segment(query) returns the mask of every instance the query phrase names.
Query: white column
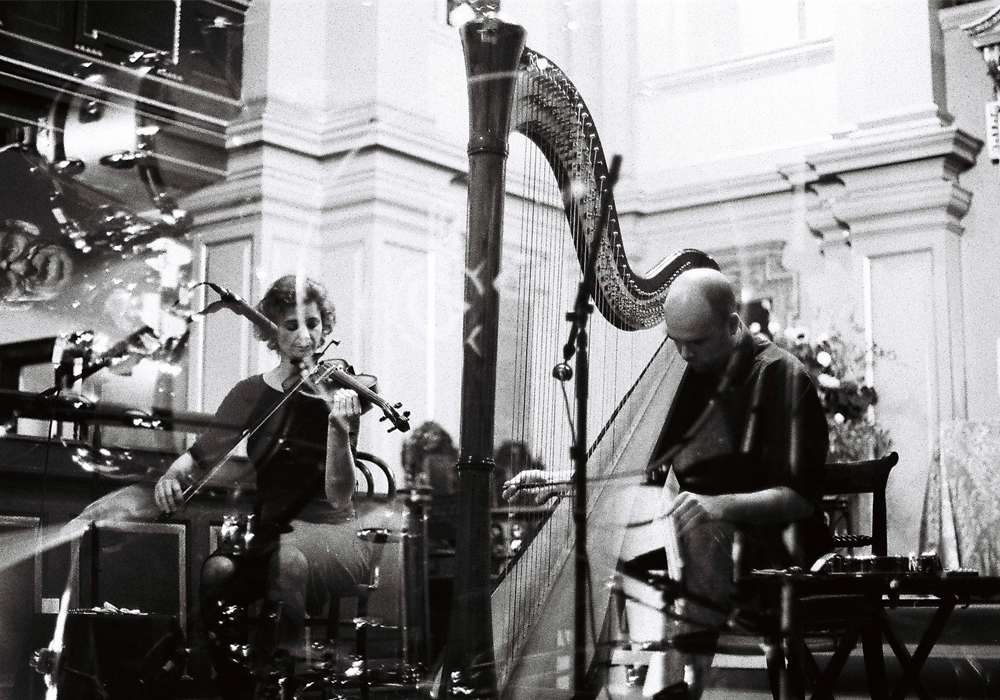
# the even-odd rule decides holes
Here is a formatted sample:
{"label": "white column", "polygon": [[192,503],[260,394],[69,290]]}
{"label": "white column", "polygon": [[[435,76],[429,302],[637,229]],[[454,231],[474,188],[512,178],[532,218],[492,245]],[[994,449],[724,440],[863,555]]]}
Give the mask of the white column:
{"label": "white column", "polygon": [[[466,90],[461,49],[455,28],[446,28],[433,0],[406,3],[335,0],[259,0],[253,4],[245,29],[244,115],[229,131],[230,160],[228,180],[184,202],[196,215],[196,241],[204,275],[255,302],[279,275],[300,272],[326,285],[339,313],[334,334],[342,343],[335,351],[363,372],[377,375],[382,395],[412,411],[414,424],[435,417],[457,437],[457,406],[451,411],[450,395],[458,396],[457,381],[450,373],[430,371],[450,364],[450,346],[461,351],[461,280],[442,268],[442,256],[464,247],[464,189],[454,176],[466,167]],[[235,380],[273,365],[274,360],[237,317],[214,315],[192,349],[191,406],[211,411]],[[403,437],[371,418],[363,421],[363,447],[396,464]],[[440,119],[441,105],[454,105],[462,119]],[[459,307],[447,307],[449,294],[459,300]]]}

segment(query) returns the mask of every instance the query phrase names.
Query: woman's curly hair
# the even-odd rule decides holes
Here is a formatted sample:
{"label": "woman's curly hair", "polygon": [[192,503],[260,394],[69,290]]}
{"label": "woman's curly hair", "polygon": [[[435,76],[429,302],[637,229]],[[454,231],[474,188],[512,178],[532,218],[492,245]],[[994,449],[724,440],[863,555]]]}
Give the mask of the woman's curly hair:
{"label": "woman's curly hair", "polygon": [[[286,275],[273,282],[256,306],[257,310],[272,322],[276,323],[300,302],[304,305],[315,301],[320,312],[324,338],[331,332],[336,322],[335,307],[329,299],[326,289],[319,283],[307,278],[302,279],[301,290],[297,287],[297,275]],[[264,340],[260,330],[255,327],[254,332],[258,339]]]}

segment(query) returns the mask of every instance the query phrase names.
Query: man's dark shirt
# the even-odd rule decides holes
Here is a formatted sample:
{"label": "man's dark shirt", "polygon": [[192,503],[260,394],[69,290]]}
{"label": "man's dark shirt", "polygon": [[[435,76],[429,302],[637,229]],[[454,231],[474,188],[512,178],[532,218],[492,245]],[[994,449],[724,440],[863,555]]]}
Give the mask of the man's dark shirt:
{"label": "man's dark shirt", "polygon": [[[686,370],[652,457],[654,461],[672,452],[671,461],[682,490],[709,495],[752,492],[778,486],[788,486],[815,506],[811,515],[800,526],[805,561],[793,562],[782,541],[783,524],[739,523],[750,542],[746,564],[756,568],[808,564],[832,548],[832,539],[821,514],[822,488],[828,444],[828,432],[822,405],[809,375],[799,361],[764,338],[757,337],[745,330],[736,348],[726,382],[720,375]],[[714,396],[716,403],[706,414],[705,409]]]}

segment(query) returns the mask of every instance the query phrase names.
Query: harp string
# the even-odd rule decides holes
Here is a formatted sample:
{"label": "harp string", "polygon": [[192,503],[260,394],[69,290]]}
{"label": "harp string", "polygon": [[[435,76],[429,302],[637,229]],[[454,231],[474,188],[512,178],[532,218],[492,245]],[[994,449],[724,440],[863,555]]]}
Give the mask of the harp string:
{"label": "harp string", "polygon": [[[547,145],[530,144],[524,139],[511,139],[524,145],[521,172],[520,236],[516,250],[526,257],[518,267],[516,328],[524,330],[517,338],[517,366],[512,370],[517,378],[510,409],[511,440],[523,441],[548,470],[565,471],[569,464],[570,433],[562,403],[562,390],[548,372],[561,357],[562,345],[569,328],[562,314],[572,306],[572,298],[582,273],[578,260],[587,248],[587,238],[568,236],[567,214],[562,209],[562,191],[548,164],[552,156]],[[589,434],[600,432],[604,441],[603,452],[614,454],[624,425],[604,425],[610,414],[618,409],[618,399],[634,381],[651,353],[648,349],[641,361],[637,360],[637,345],[650,346],[649,342],[632,342],[603,318],[608,304],[600,297],[590,321],[592,407]],[[542,532],[543,541],[536,540],[525,550],[523,564],[509,571],[514,583],[507,588],[512,636],[517,637],[532,626],[532,609],[546,590],[547,580],[532,577],[532,573],[553,571],[560,556],[564,556],[572,544],[572,533],[567,520]],[[597,220],[596,199],[586,211],[580,211],[577,197],[570,197],[569,220]],[[590,159],[589,170],[566,174],[562,187],[572,187],[594,178],[596,161]],[[606,465],[594,461],[589,473],[595,483],[604,482]],[[591,154],[595,153],[592,140],[579,127],[574,138]],[[507,663],[514,663],[516,645],[506,645]],[[517,514],[507,513],[508,533]],[[571,402],[575,400],[573,383],[567,385]],[[539,307],[542,299],[549,305],[545,311]],[[593,230],[590,235],[607,235]],[[620,248],[614,258],[620,260]]]}

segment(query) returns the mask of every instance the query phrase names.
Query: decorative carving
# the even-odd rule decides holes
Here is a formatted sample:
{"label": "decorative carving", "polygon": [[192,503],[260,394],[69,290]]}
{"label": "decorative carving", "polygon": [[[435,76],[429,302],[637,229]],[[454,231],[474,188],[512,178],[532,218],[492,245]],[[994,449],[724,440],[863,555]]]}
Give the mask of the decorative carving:
{"label": "decorative carving", "polygon": [[732,283],[739,298],[746,302],[757,300],[770,300],[770,317],[785,326],[799,315],[799,281],[797,273],[786,269],[781,262],[786,243],[783,239],[758,243],[711,251],[711,255],[719,265],[721,270]]}
{"label": "decorative carving", "polygon": [[1000,91],[1000,4],[981,18],[960,27],[971,38],[974,46],[982,52],[990,74],[994,81],[994,91]]}
{"label": "decorative carving", "polygon": [[1000,161],[1000,98],[1000,48],[1000,4],[986,15],[961,27],[972,40],[974,47],[980,50],[993,83],[994,100],[985,105],[987,148],[991,159],[995,162]]}

